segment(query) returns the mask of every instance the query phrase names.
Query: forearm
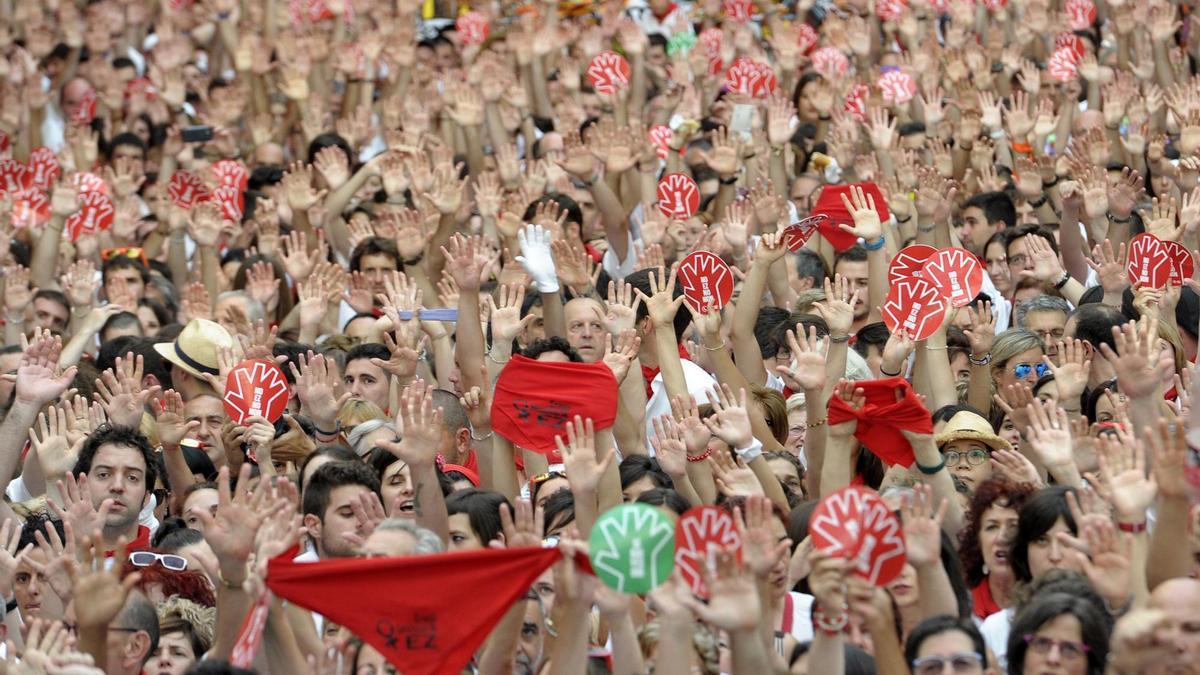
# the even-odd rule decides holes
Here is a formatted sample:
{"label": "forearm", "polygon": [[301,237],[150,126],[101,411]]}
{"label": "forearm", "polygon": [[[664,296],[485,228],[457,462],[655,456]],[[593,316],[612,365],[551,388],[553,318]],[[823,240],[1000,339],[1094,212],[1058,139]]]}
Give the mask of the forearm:
{"label": "forearm", "polygon": [[50,288],[53,284],[53,276],[57,266],[60,244],[65,223],[65,218],[54,214],[43,230],[34,247],[29,267],[31,285],[38,288]]}
{"label": "forearm", "polygon": [[293,672],[295,673],[304,672],[307,668],[306,658],[301,649],[287,617],[285,606],[280,599],[276,598],[271,601],[260,654],[266,661],[268,672],[277,673]]}
{"label": "forearm", "polygon": [[[897,637],[893,621],[890,616],[886,622],[874,621],[867,626],[874,646],[874,656],[876,661],[877,675],[909,675],[910,671],[900,643]],[[957,617],[957,607],[950,614]]]}
{"label": "forearm", "polygon": [[95,331],[83,329],[74,331],[68,342],[64,345],[58,361],[59,368],[63,369],[78,364],[87,350],[94,345],[95,337]]}
{"label": "forearm", "polygon": [[436,533],[445,542],[449,542],[448,514],[438,479],[438,472],[434,465],[420,467],[409,464],[414,484],[414,515],[418,524]]}
{"label": "forearm", "polygon": [[786,512],[790,509],[781,483],[769,466],[765,458],[762,455],[747,463],[747,467],[751,469],[761,486],[766,497],[773,503],[777,505]]}
{"label": "forearm", "polygon": [[543,312],[543,322],[547,338],[556,337],[567,338],[566,328],[561,291],[555,291],[548,293],[541,293]]}
{"label": "forearm", "polygon": [[732,341],[738,369],[749,382],[759,385],[765,384],[767,374],[762,364],[761,351],[753,333],[753,328],[756,323],[760,301],[768,280],[768,270],[765,265],[754,261],[743,284],[739,299],[733,309],[730,337]]}
{"label": "forearm", "polygon": [[820,467],[820,495],[824,496],[850,484],[853,476],[853,469],[851,461],[851,456],[855,442],[851,436],[828,434],[823,461]]}
{"label": "forearm", "polygon": [[107,644],[108,624],[103,626],[89,627],[78,626],[78,641],[76,647],[78,651],[90,655],[94,663],[101,664],[107,664]]}
{"label": "forearm", "polygon": [[694,624],[689,615],[687,619],[664,617],[660,623],[659,642],[654,667],[655,675],[691,675],[694,655],[693,640]]}
{"label": "forearm", "polygon": [[[597,516],[623,503],[623,497],[618,467],[618,463],[615,459],[601,476],[597,491],[596,500],[598,510]],[[611,451],[615,451],[613,447],[613,436],[610,428],[596,431],[596,447],[597,457],[605,457]]]}
{"label": "forearm", "polygon": [[616,420],[612,428],[613,436],[623,458],[635,455],[647,455],[645,417],[646,397],[640,367],[640,362],[635,358],[625,379],[619,386],[617,414]]}
{"label": "forearm", "polygon": [[[764,643],[756,629],[730,631],[730,637],[733,666],[732,672],[739,673],[767,673],[772,672],[771,660],[767,652]],[[816,672],[842,672],[840,671],[812,671]]]}
{"label": "forearm", "polygon": [[[591,624],[590,619],[591,603],[573,600],[564,608],[562,621],[553,647],[550,652],[550,660],[549,675],[574,675],[587,672],[588,646],[588,638]],[[560,590],[560,594],[565,592]]]}
{"label": "forearm", "polygon": [[705,461],[687,461],[686,470],[688,481],[690,485],[703,504],[715,504],[717,497],[717,489],[714,481],[709,463]]}
{"label": "forearm", "polygon": [[944,406],[958,403],[957,390],[949,361],[945,333],[940,331],[928,339],[920,349],[925,352],[924,359],[918,360],[918,367],[923,367],[928,378],[929,394],[931,398],[929,409],[936,410]]}
{"label": "forearm", "polygon": [[845,651],[842,634],[831,635],[818,629],[813,631],[813,636],[810,649],[809,664],[810,672],[817,673],[835,673],[840,674],[845,672]]}
{"label": "forearm", "polygon": [[941,615],[958,616],[958,604],[948,575],[938,559],[929,564],[916,567],[918,584],[920,589],[919,600],[919,608],[922,620]]}
{"label": "forearm", "polygon": [[229,660],[240,633],[241,627],[253,604],[253,598],[240,587],[245,578],[244,563],[240,571],[230,572],[222,565],[221,578],[231,583],[227,584],[222,581],[217,581],[217,618],[213,646],[209,656],[216,660]]}
{"label": "forearm", "polygon": [[475,290],[462,290],[459,295],[457,307],[458,311],[456,327],[454,357],[458,364],[463,381],[463,385],[466,390],[473,386],[484,388],[489,386],[488,382],[479,381],[481,368],[484,364],[485,338],[479,315],[479,293]]}
{"label": "forearm", "polygon": [[219,258],[215,247],[203,246],[197,252],[200,258],[201,280],[210,298],[216,298],[220,292],[220,284],[219,280],[221,272]]}
{"label": "forearm", "polygon": [[163,455],[167,476],[168,486],[172,494],[182,495],[188,487],[196,482],[194,475],[188,465],[181,448],[178,444],[168,445],[163,443]]}
{"label": "forearm", "polygon": [[629,228],[625,210],[616,194],[604,181],[597,180],[589,188],[601,216],[601,220],[609,246],[619,261],[624,261],[630,253],[628,245],[629,241]]}
{"label": "forearm", "polygon": [[189,276],[184,231],[180,229],[171,232],[167,245],[167,261],[172,280],[177,288],[181,288],[187,284]]}
{"label": "forearm", "polygon": [[[667,394],[669,398],[685,397],[689,394],[679,353],[679,348],[673,326],[669,323],[655,326],[655,340],[656,354],[658,358],[660,371]],[[686,311],[681,308],[679,311]]]}
{"label": "forearm", "polygon": [[[965,521],[965,514],[949,471],[944,465],[942,456],[931,435],[917,440],[913,445],[915,463],[909,471],[931,487],[934,503],[937,504],[944,500],[947,504],[947,511],[941,528],[952,538],[956,538]],[[932,468],[941,467],[937,471],[931,474],[922,471],[920,467]]]}
{"label": "forearm", "polygon": [[491,632],[479,658],[478,673],[506,673],[511,671],[523,622],[524,610],[524,602],[518,601],[507,610],[500,621]]}
{"label": "forearm", "polygon": [[[989,410],[992,404],[992,379],[989,365],[981,365],[971,364],[967,403],[979,410]],[[971,354],[976,359],[983,358],[983,354]]]}
{"label": "forearm", "polygon": [[609,633],[612,645],[612,674],[617,675],[639,675],[646,672],[645,666],[637,637],[637,630],[634,624],[632,616],[627,612],[609,622]]}
{"label": "forearm", "polygon": [[1172,578],[1189,576],[1193,569],[1193,562],[1188,547],[1181,543],[1187,541],[1189,522],[1189,504],[1186,498],[1169,497],[1160,499],[1154,528],[1149,538],[1146,569],[1146,581],[1148,588],[1152,590],[1162,583]]}
{"label": "forearm", "polygon": [[491,467],[494,490],[502,494],[511,501],[516,499],[520,493],[520,484],[516,469],[513,447],[511,442],[493,432],[492,439]]}
{"label": "forearm", "polygon": [[0,494],[3,494],[14,475],[21,460],[21,453],[28,438],[28,430],[33,427],[42,406],[15,400],[0,427]]}

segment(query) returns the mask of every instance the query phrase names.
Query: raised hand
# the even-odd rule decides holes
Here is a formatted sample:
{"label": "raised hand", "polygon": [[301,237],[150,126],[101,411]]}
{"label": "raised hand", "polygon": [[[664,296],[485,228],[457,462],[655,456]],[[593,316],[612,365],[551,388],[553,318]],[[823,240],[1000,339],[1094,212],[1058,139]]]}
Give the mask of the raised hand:
{"label": "raised hand", "polygon": [[686,477],[687,450],[682,427],[670,415],[663,415],[651,419],[654,433],[650,440],[655,452],[655,456],[664,472],[674,480]]}
{"label": "raised hand", "polygon": [[710,563],[707,557],[702,558],[702,562],[699,566],[704,583],[709,592],[708,602],[704,603],[694,597],[686,596],[680,599],[698,617],[705,622],[726,631],[745,631],[754,629],[761,619],[761,604],[754,579],[738,561],[732,550],[721,550],[716,554],[715,575],[710,571]]}
{"label": "raised hand", "polygon": [[1117,348],[1116,352],[1106,344],[1100,344],[1100,351],[1113,367],[1120,382],[1122,393],[1132,398],[1152,395],[1159,391],[1163,377],[1173,369],[1173,362],[1159,353],[1156,327],[1151,322],[1144,320],[1138,323],[1131,322],[1120,326],[1114,326],[1112,330]]}
{"label": "raised hand", "polygon": [[250,488],[250,463],[244,463],[239,472],[236,488],[230,488],[229,467],[221,467],[218,476],[218,504],[215,515],[200,509],[197,514],[204,526],[203,532],[206,540],[218,558],[222,577],[231,582],[239,582],[246,577],[246,564],[250,555],[255,549],[255,538],[262,523],[277,512],[292,508],[287,500],[271,499],[270,490],[261,487],[251,495]]}
{"label": "raised hand", "polygon": [[849,191],[850,195],[849,199],[844,192],[841,196],[842,203],[852,216],[854,223],[853,225],[843,223],[838,225],[841,229],[861,238],[866,242],[876,242],[883,234],[881,221],[875,205],[873,195],[866,195],[860,186],[852,185]]}
{"label": "raised hand", "polygon": [[930,485],[919,485],[903,501],[900,509],[904,532],[905,550],[908,562],[918,568],[930,565],[940,565],[941,539],[941,528],[949,505],[944,497],[936,507]]}
{"label": "raised hand", "polygon": [[582,494],[593,494],[597,490],[600,481],[615,459],[615,451],[610,447],[603,457],[599,457],[596,446],[594,424],[590,418],[585,420],[577,415],[571,423],[567,424],[567,439],[565,444],[561,435],[556,436],[556,443],[562,456],[568,481],[577,498]]}
{"label": "raised hand", "polygon": [[[833,395],[839,398],[853,409],[859,411],[865,404],[865,390],[857,386],[853,381],[841,380],[834,388]],[[828,425],[830,434],[834,436],[849,437],[855,433],[857,426],[857,421],[854,417],[845,422]]]}
{"label": "raised hand", "polygon": [[628,283],[609,281],[605,320],[605,326],[610,335],[621,335],[625,330],[634,328],[637,309],[641,302],[641,298],[636,295],[632,286]]}
{"label": "raised hand", "polygon": [[965,307],[972,327],[963,331],[971,344],[971,355],[977,359],[981,359],[990,353],[996,332],[996,317],[991,308],[991,303],[985,301],[978,311],[972,306]]}
{"label": "raised hand", "polygon": [[[37,425],[29,430],[29,437],[32,449],[35,453],[46,477],[52,479],[60,478],[69,472],[73,467],[86,436],[73,434],[71,428],[74,422],[73,416],[56,406],[51,406],[38,415]],[[72,435],[77,437],[72,441]]]}
{"label": "raised hand", "polygon": [[760,495],[765,494],[763,488],[754,473],[740,458],[734,459],[729,452],[722,452],[716,451],[706,460],[712,472],[715,483],[719,491],[729,497],[741,495]]}
{"label": "raised hand", "polygon": [[325,429],[331,429],[336,421],[338,412],[352,394],[348,392],[338,393],[340,380],[336,363],[319,354],[314,355],[311,351],[298,357],[299,369],[295,363],[289,364],[294,377],[294,389],[304,412]]}
{"label": "raised hand", "polygon": [[700,418],[697,404],[693,396],[689,395],[685,398],[681,397],[672,398],[670,402],[672,415],[680,427],[689,457],[700,455],[705,451],[712,434]]}
{"label": "raised hand", "polygon": [[1135,525],[1145,522],[1147,509],[1153,504],[1158,492],[1158,485],[1154,474],[1147,475],[1145,446],[1126,429],[1118,427],[1114,436],[1102,435],[1097,440],[1098,460],[1102,480],[1107,489],[1108,498],[1114,509],[1118,521]]}
{"label": "raised hand", "polygon": [[656,328],[671,328],[676,313],[686,297],[681,294],[677,297],[673,295],[676,281],[677,267],[672,267],[669,279],[663,267],[658,269],[657,274],[651,272],[648,279],[652,293],[648,296],[639,289],[634,289],[641,300],[645,303],[649,317]]}
{"label": "raised hand", "polygon": [[544,520],[542,506],[533,507],[528,499],[520,499],[515,501],[512,509],[506,504],[501,504],[500,511],[501,529],[504,536],[503,543],[496,539],[488,543],[491,548],[523,548],[538,547],[542,545]]}
{"label": "raised hand", "polygon": [[1047,356],[1042,358],[1054,375],[1058,390],[1058,400],[1073,407],[1079,403],[1081,395],[1086,387],[1091,367],[1091,361],[1082,341],[1069,339],[1058,344],[1058,365],[1054,364]]}
{"label": "raised hand", "polygon": [[1067,548],[1068,558],[1074,561],[1076,567],[1084,573],[1100,595],[1112,607],[1117,608],[1125,605],[1132,593],[1133,582],[1132,565],[1132,536],[1117,531],[1111,520],[1097,518],[1079,526],[1079,538],[1063,531],[1056,535]]}
{"label": "raised hand", "polygon": [[787,331],[787,343],[791,356],[790,362],[786,365],[776,365],[776,372],[796,391],[815,391],[824,389],[826,381],[825,363],[827,352],[825,345],[818,337],[815,326],[810,326],[807,337],[802,329],[802,325],[797,323],[798,332]]}
{"label": "raised hand", "polygon": [[138,428],[148,399],[157,395],[162,387],[158,385],[143,388],[143,359],[141,355],[130,358],[134,354],[130,353],[123,358],[117,357],[114,368],[103,372],[100,379],[96,384],[97,390],[95,397],[104,407],[110,419],[116,425]]}
{"label": "raised hand", "polygon": [[1022,436],[1026,436],[1030,422],[1031,411],[1028,407],[1035,399],[1031,388],[1023,381],[998,390],[997,394],[993,395],[993,400],[996,404],[1009,418]]}
{"label": "raised hand", "polygon": [[618,383],[623,382],[628,373],[632,361],[637,358],[641,340],[633,329],[627,329],[620,334],[615,348],[612,334],[605,335],[606,345],[605,352],[602,360],[613,372],[614,376]]}
{"label": "raised hand", "polygon": [[560,290],[553,256],[550,249],[551,233],[540,225],[528,225],[525,229],[518,231],[518,242],[522,254],[514,259],[523,266],[533,280],[534,284],[541,293],[554,293]]}
{"label": "raised hand", "polygon": [[761,495],[750,495],[746,498],[744,507],[735,507],[734,512],[735,525],[741,538],[743,558],[746,564],[760,580],[767,581],[779,561],[788,554],[791,547],[791,540],[786,538],[779,540],[770,525],[775,518],[772,501]]}
{"label": "raised hand", "polygon": [[140,579],[140,573],[132,573],[122,578],[121,573],[126,560],[125,543],[122,539],[115,548],[111,565],[107,565],[100,536],[88,537],[80,552],[82,556],[80,569],[71,571],[72,592],[75,605],[75,618],[80,629],[94,629],[105,630],[120,612],[130,592]]}
{"label": "raised hand", "polygon": [[13,584],[19,563],[28,560],[27,555],[33,548],[32,544],[28,545],[22,549],[19,544],[21,536],[22,527],[20,523],[11,518],[6,518],[0,528],[0,590],[8,595],[12,594]]}
{"label": "raised hand", "polygon": [[849,280],[838,273],[832,284],[828,278],[824,279],[825,300],[813,302],[813,308],[826,322],[832,335],[839,336],[846,335],[853,325],[854,309],[859,299],[859,290],[850,291]]}
{"label": "raised hand", "polygon": [[498,289],[497,298],[492,308],[491,315],[491,327],[493,343],[507,344],[512,342],[519,334],[533,323],[537,317],[532,314],[527,314],[523,319],[520,315],[525,293],[524,287],[519,285],[504,285]]}
{"label": "raised hand", "polygon": [[31,302],[37,289],[31,288],[30,283],[30,269],[20,265],[15,265],[5,269],[4,274],[6,280],[5,287],[5,308],[8,317],[12,317],[23,314]]}
{"label": "raised hand", "polygon": [[1026,407],[1030,420],[1030,425],[1026,435],[1030,446],[1042,464],[1053,471],[1062,467],[1074,467],[1074,462],[1068,416],[1064,410],[1051,401],[1043,401],[1035,399]]}
{"label": "raised hand", "polygon": [[719,387],[709,392],[709,401],[713,408],[715,414],[703,420],[710,432],[729,445],[731,449],[740,449],[748,447],[752,443],[753,438],[747,404],[747,395],[745,389],[740,389],[736,399],[728,384],[723,384]]}
{"label": "raised hand", "polygon": [[418,378],[404,388],[401,394],[396,418],[397,432],[402,439],[399,443],[381,440],[377,445],[386,449],[411,467],[415,475],[419,470],[432,468],[435,464],[436,459],[441,442],[441,435],[444,422],[444,414],[441,408],[434,408],[432,398],[433,388],[427,386],[423,379]]}

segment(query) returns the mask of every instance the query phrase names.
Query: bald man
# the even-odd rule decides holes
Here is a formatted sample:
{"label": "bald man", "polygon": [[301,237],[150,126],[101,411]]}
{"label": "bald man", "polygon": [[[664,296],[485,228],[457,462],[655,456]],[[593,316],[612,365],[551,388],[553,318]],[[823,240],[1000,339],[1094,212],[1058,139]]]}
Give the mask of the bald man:
{"label": "bald man", "polygon": [[1146,607],[1133,610],[1120,618],[1113,630],[1111,648],[1107,673],[1114,675],[1146,674],[1151,675],[1200,675],[1200,581],[1191,578],[1177,577],[1163,582],[1154,590]]}

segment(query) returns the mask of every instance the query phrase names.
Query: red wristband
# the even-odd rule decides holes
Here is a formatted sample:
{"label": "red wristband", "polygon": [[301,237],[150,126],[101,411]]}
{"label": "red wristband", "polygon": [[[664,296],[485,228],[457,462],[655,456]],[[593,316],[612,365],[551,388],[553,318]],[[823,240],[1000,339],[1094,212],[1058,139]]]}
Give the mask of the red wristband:
{"label": "red wristband", "polygon": [[712,453],[713,451],[711,447],[707,447],[703,453],[694,456],[690,455],[687,456],[687,461],[692,462],[701,462],[708,458]]}
{"label": "red wristband", "polygon": [[1120,531],[1130,533],[1141,533],[1147,530],[1147,525],[1146,520],[1139,523],[1134,523],[1118,522],[1117,526]]}

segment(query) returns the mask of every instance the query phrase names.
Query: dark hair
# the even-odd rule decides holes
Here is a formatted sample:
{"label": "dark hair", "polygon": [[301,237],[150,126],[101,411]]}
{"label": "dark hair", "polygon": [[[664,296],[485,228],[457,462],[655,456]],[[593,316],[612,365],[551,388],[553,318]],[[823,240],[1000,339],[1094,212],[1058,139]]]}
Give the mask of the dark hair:
{"label": "dark hair", "polygon": [[961,205],[964,212],[967,208],[975,207],[983,211],[984,217],[989,224],[1002,220],[1006,229],[1015,227],[1017,219],[1016,209],[1011,198],[1005,192],[984,192],[973,196]]}
{"label": "dark hair", "polygon": [[622,489],[626,488],[631,484],[648,476],[657,488],[673,488],[673,482],[667,474],[661,468],[657,460],[644,455],[631,455],[621,460],[618,470]]}
{"label": "dark hair", "polygon": [[22,527],[17,550],[22,550],[29,546],[37,546],[35,533],[40,532],[47,538],[51,529],[55,530],[61,540],[66,541],[64,526],[62,521],[52,519],[49,515],[41,513],[34,513],[27,517]]}
{"label": "dark hair", "polygon": [[573,493],[569,489],[553,492],[543,504],[543,524],[545,532],[550,532],[554,524],[561,518],[560,526],[565,526],[575,521],[575,506]]}
{"label": "dark hair", "polygon": [[[137,430],[129,427],[106,425],[102,425],[89,435],[83,445],[72,471],[76,477],[90,473],[96,453],[100,447],[106,444],[122,445],[139,451],[142,456],[145,466],[144,486],[147,494],[153,489],[157,479],[157,466],[155,461],[154,452],[146,438]],[[138,504],[136,508],[140,509],[142,505]]]}
{"label": "dark hair", "polygon": [[304,515],[316,515],[322,522],[329,504],[331,493],[335,488],[350,485],[360,485],[368,488],[378,496],[380,492],[380,483],[374,472],[362,462],[356,459],[352,461],[333,461],[319,467],[310,478],[302,498]]}
{"label": "dark hair", "polygon": [[66,295],[60,291],[52,289],[40,289],[34,294],[33,299],[46,299],[55,302],[63,307],[69,313],[72,307],[70,302]]}
{"label": "dark hair", "polygon": [[773,306],[765,306],[760,309],[756,318],[753,332],[755,339],[758,344],[762,358],[772,358],[778,353],[780,346],[775,335],[776,328],[781,324],[787,324],[790,314],[789,310]]}
{"label": "dark hair", "polygon": [[[657,274],[658,270],[648,268],[633,272],[625,277],[624,281],[643,293],[648,297],[652,295],[649,279],[651,273]],[[681,307],[676,312],[673,318],[674,337],[678,343],[691,321],[690,313]],[[648,311],[645,303],[640,303],[636,309],[635,321],[639,323],[648,316]],[[673,299],[683,294],[680,284],[677,283],[672,294]]]}
{"label": "dark hair", "polygon": [[678,492],[669,488],[655,488],[644,492],[638,496],[634,502],[663,507],[681,516],[692,507],[691,503]]}
{"label": "dark hair", "polygon": [[971,620],[944,615],[940,615],[923,620],[912,629],[907,638],[904,646],[906,663],[911,667],[916,659],[923,642],[929,638],[945,633],[955,631],[963,633],[971,640],[974,652],[982,658],[981,664],[986,667],[987,651],[984,639],[979,630]]}
{"label": "dark hair", "polygon": [[166,553],[175,553],[185,547],[204,542],[203,535],[197,530],[189,528],[181,517],[166,517],[155,533],[152,545],[156,550]]}
{"label": "dark hair", "polygon": [[873,345],[877,347],[881,352],[890,337],[890,332],[885,324],[881,321],[866,324],[857,332],[853,347],[859,354],[865,358],[868,356],[868,346]]}
{"label": "dark hair", "polygon": [[1073,535],[1077,532],[1077,526],[1069,510],[1066,499],[1066,492],[1073,492],[1074,488],[1062,486],[1051,486],[1040,490],[1028,497],[1018,512],[1018,529],[1011,546],[1009,562],[1017,581],[1028,582],[1033,579],[1028,560],[1028,548],[1030,544],[1046,534],[1061,517]]}
{"label": "dark hair", "polygon": [[326,147],[334,146],[342,150],[346,156],[349,166],[353,168],[355,161],[355,157],[348,141],[336,133],[328,132],[319,135],[312,140],[308,146],[307,161],[310,164],[314,162],[317,154]]}
{"label": "dark hair", "polygon": [[351,361],[367,359],[366,360],[377,358],[385,361],[390,359],[390,353],[384,345],[377,343],[361,343],[353,347],[347,352],[345,362],[347,367]]}
{"label": "dark hair", "polygon": [[[552,192],[541,196],[528,205],[523,215],[524,222],[532,222],[538,206],[547,202],[553,202],[557,204],[562,212],[566,214],[565,222],[573,224],[581,229],[583,218],[581,207],[574,199],[562,193]],[[581,232],[577,228],[577,233]]]}
{"label": "dark hair", "polygon": [[959,559],[965,574],[967,586],[973,588],[987,578],[983,570],[984,560],[979,538],[983,515],[987,510],[1001,500],[1005,501],[1004,506],[1017,511],[1037,488],[1031,483],[1015,483],[1001,477],[993,477],[980,484],[972,496],[965,518],[964,526],[959,532]]}
{"label": "dark hair", "polygon": [[508,505],[511,513],[512,505],[506,497],[498,492],[470,488],[453,493],[446,500],[447,515],[453,515],[463,513],[467,515],[471,528],[484,547],[502,533],[500,514],[500,505]]}
{"label": "dark hair", "polygon": [[775,326],[771,335],[771,340],[775,343],[776,349],[773,355],[777,357],[779,352],[787,347],[786,336],[788,331],[802,331],[807,335],[810,328],[815,328],[817,337],[823,337],[829,335],[829,329],[823,318],[815,314],[802,314],[792,313],[787,320]]}
{"label": "dark hair", "polygon": [[1100,400],[1104,398],[1105,392],[1119,393],[1119,382],[1115,379],[1111,379],[1098,385],[1093,389],[1087,392],[1086,396],[1083,401],[1082,411],[1089,423],[1096,423],[1097,419],[1097,408]]}
{"label": "dark hair", "polygon": [[1058,617],[1069,614],[1079,620],[1082,643],[1087,646],[1088,675],[1102,675],[1105,671],[1109,646],[1110,625],[1103,610],[1088,600],[1071,594],[1057,592],[1038,596],[1019,611],[1013,620],[1008,637],[1007,658],[1010,675],[1024,675],[1024,661],[1028,648],[1025,636],[1035,634],[1039,628]]}
{"label": "dark hair", "polygon": [[853,246],[841,252],[836,255],[833,267],[836,273],[837,266],[843,261],[854,262],[866,262],[868,257],[866,249],[858,243]]}
{"label": "dark hair", "polygon": [[245,669],[231,665],[228,661],[207,659],[197,661],[186,671],[188,675],[257,675],[257,671]]}
{"label": "dark hair", "polygon": [[556,336],[536,340],[520,352],[527,358],[536,360],[540,355],[550,352],[560,352],[567,356],[570,362],[577,363],[583,362],[582,357],[578,353],[568,342],[565,338]]}
{"label": "dark hair", "polygon": [[943,528],[940,532],[940,557],[942,565],[946,572],[957,604],[960,619],[969,620],[973,612],[973,598],[970,590],[966,585],[963,572],[952,537]]}
{"label": "dark hair", "polygon": [[1082,340],[1088,343],[1098,352],[1101,344],[1106,344],[1116,353],[1116,344],[1112,334],[1112,328],[1125,324],[1127,320],[1119,309],[1100,303],[1092,303],[1077,307],[1071,317],[1075,320],[1074,333],[1074,338]]}
{"label": "dark hair", "polygon": [[305,470],[308,464],[319,457],[327,457],[338,462],[358,462],[362,461],[351,449],[342,445],[321,445],[302,459],[299,465],[299,472],[297,489],[302,495],[304,491],[304,480]]}
{"label": "dark hair", "polygon": [[350,271],[360,271],[361,261],[364,256],[371,255],[385,255],[395,260],[398,271],[404,267],[394,240],[373,236],[365,239],[356,246],[352,252],[349,263]]}
{"label": "dark hair", "polygon": [[139,337],[132,337],[125,351],[117,355],[123,356],[127,353],[133,353],[135,357],[140,356],[143,362],[143,377],[153,375],[164,388],[169,388],[172,382],[171,373],[171,364],[159,354],[154,345],[160,342],[159,338]]}
{"label": "dark hair", "polygon": [[1005,246],[1006,256],[1009,247],[1016,241],[1028,236],[1038,236],[1044,239],[1057,256],[1059,252],[1059,248],[1052,232],[1048,229],[1042,226],[1034,224],[1030,224],[1006,230]]}
{"label": "dark hair", "polygon": [[132,326],[137,328],[138,336],[143,336],[143,330],[139,319],[136,314],[127,311],[123,311],[112,315],[108,318],[102,326],[99,332],[102,341],[109,331]]}
{"label": "dark hair", "polygon": [[174,311],[162,302],[153,298],[145,297],[138,301],[138,308],[144,307],[151,310],[161,327],[174,322],[176,317]]}
{"label": "dark hair", "polygon": [[966,404],[949,404],[939,408],[932,413],[931,417],[934,424],[948,421],[960,412],[970,412],[981,417],[986,417],[985,413],[970,405]]}
{"label": "dark hair", "polygon": [[106,283],[110,272],[121,269],[132,269],[138,272],[144,284],[149,280],[149,270],[140,260],[123,256],[114,256],[103,262],[102,267],[102,283]]}
{"label": "dark hair", "polygon": [[[117,148],[121,146],[132,146],[137,148],[141,154],[144,161],[146,157],[147,146],[140,136],[132,132],[124,132],[116,134],[107,145],[107,156],[110,161]],[[148,124],[153,136],[153,124]],[[114,61],[114,68],[118,67]]]}

